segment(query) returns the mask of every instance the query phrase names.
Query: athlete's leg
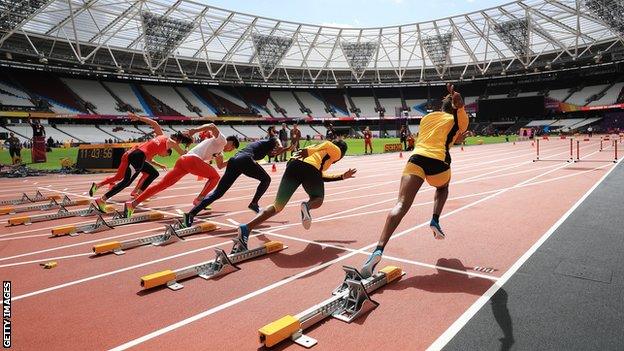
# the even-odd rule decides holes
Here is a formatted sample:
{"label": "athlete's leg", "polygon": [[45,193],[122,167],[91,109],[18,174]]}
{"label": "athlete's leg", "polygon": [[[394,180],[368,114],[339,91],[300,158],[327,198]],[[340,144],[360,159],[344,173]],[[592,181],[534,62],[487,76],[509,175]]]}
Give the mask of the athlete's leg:
{"label": "athlete's leg", "polygon": [[142,192],[146,190],[153,181],[160,175],[158,171],[149,163],[145,162],[140,172],[147,173],[147,176],[139,188]]}
{"label": "athlete's leg", "polygon": [[365,277],[370,277],[374,272],[375,267],[381,260],[385,246],[407,212],[413,203],[414,198],[424,181],[423,177],[413,174],[404,174],[401,179],[401,183],[397,202],[394,208],[388,213],[384,227],[377,247],[365,263],[360,273]]}
{"label": "athlete's leg", "polygon": [[444,239],[445,235],[441,228],[439,220],[444,206],[448,197],[449,190],[448,189],[451,176],[451,172],[450,168],[443,172],[426,177],[428,183],[432,186],[436,188],[432,219],[430,223],[430,226],[436,239]]}
{"label": "athlete's leg", "polygon": [[[287,167],[285,172],[281,180],[274,203],[261,211],[252,221],[245,225],[243,230],[247,230],[247,234],[257,226],[278,213],[281,212],[301,183],[296,175],[299,165],[293,162],[290,162]],[[246,236],[245,238],[244,237],[246,243]]]}
{"label": "athlete's leg", "polygon": [[144,190],[143,192],[132,201],[132,206],[135,207],[145,200],[175,184],[183,177],[188,173],[180,164],[183,158],[179,158],[176,164],[160,181]]}
{"label": "athlete's leg", "polygon": [[140,173],[144,165],[145,161],[145,154],[139,150],[134,150],[128,157],[128,165],[124,171],[124,178],[103,196],[99,200],[105,201],[118,193],[124,189],[133,182]]}
{"label": "athlete's leg", "polygon": [[192,225],[193,219],[198,213],[211,204],[222,197],[230,188],[241,173],[238,167],[238,159],[234,158],[229,159],[224,175],[220,180],[216,188],[211,192],[198,204],[192,208],[189,212],[184,215],[185,224],[188,226]]}
{"label": "athlete's leg", "polygon": [[189,157],[184,157],[190,159],[186,168],[190,173],[196,176],[202,177],[207,179],[207,180],[201,192],[198,194],[197,199],[200,201],[211,191],[216,187],[219,182],[220,177],[216,170],[210,165],[198,157],[191,156]]}
{"label": "athlete's leg", "polygon": [[252,199],[250,203],[250,209],[253,205],[257,206],[260,199],[264,194],[270,185],[271,181],[271,178],[261,165],[250,158],[245,158],[240,166],[243,174],[251,178],[259,180],[260,182]]}
{"label": "athlete's leg", "polygon": [[311,227],[312,217],[309,210],[318,208],[322,205],[324,198],[324,182],[319,172],[311,172],[310,168],[307,172],[301,175],[303,179],[302,185],[304,189],[309,196],[309,200],[306,202],[302,202],[300,210],[301,214],[302,224],[305,229],[309,229]]}

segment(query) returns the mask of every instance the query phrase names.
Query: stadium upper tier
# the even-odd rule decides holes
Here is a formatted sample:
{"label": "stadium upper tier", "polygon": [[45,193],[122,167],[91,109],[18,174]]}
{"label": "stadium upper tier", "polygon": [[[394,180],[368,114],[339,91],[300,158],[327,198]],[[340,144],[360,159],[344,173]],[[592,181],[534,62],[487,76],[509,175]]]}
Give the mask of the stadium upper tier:
{"label": "stadium upper tier", "polygon": [[5,52],[4,62],[61,66],[78,70],[96,68],[102,72],[224,82],[267,83],[296,85],[405,83],[523,73],[535,70],[553,70],[581,64],[623,60],[624,3],[612,0],[535,0],[517,1],[478,11],[424,22],[377,28],[338,28],[271,19],[217,8],[203,3],[185,0],[0,0],[0,50]]}
{"label": "stadium upper tier", "polygon": [[[65,75],[29,70],[0,69],[0,111],[15,111],[48,113],[52,117],[113,117],[132,112],[152,117],[175,119],[223,118],[233,117],[258,120],[287,119],[334,119],[415,117],[422,116],[436,107],[447,92],[443,85],[435,85],[420,87],[314,88],[276,88],[163,83],[135,80],[97,79],[87,76]],[[455,88],[463,94],[467,110],[478,116],[479,104],[485,100],[507,99],[544,96],[544,110],[555,112],[568,112],[586,109],[622,108],[624,101],[624,63],[620,68],[601,72],[595,69],[573,73],[561,73],[559,77],[551,74],[541,77],[527,77],[457,83]],[[512,109],[497,112],[498,118],[507,119],[517,117]]]}

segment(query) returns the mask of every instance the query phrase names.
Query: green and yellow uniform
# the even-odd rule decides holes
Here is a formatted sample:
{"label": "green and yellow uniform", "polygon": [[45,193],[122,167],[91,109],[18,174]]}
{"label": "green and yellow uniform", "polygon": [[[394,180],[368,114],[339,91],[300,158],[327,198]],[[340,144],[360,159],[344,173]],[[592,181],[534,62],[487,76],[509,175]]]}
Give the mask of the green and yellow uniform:
{"label": "green and yellow uniform", "polygon": [[462,107],[451,114],[441,111],[432,112],[423,117],[420,124],[418,139],[413,152],[403,172],[404,175],[415,175],[427,181],[431,186],[438,187],[443,186],[450,181],[451,173],[450,167],[451,159],[449,151],[451,146],[459,136],[467,130],[469,122],[465,109]]}

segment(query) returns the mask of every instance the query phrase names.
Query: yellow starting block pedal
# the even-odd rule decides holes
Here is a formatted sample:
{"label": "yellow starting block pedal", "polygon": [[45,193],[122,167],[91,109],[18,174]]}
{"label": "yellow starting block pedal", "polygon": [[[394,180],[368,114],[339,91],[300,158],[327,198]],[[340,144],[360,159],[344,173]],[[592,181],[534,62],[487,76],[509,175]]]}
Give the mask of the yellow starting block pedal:
{"label": "yellow starting block pedal", "polygon": [[107,221],[99,214],[96,223],[77,226],[75,225],[69,225],[52,228],[52,236],[60,236],[67,235],[74,236],[80,233],[93,233],[109,229],[112,229],[118,226],[126,225],[135,223],[139,223],[164,219],[164,214],[156,211],[150,211],[152,212],[139,213],[130,218],[125,218],[118,213],[112,219]]}
{"label": "yellow starting block pedal", "polygon": [[72,200],[65,195],[60,203],[53,197],[48,204],[42,204],[32,205],[25,207],[18,207],[10,206],[0,207],[0,214],[9,214],[25,212],[36,211],[43,211],[57,208],[73,206],[80,205],[85,205],[89,204],[89,200],[87,199]]}
{"label": "yellow starting block pedal", "polygon": [[[59,219],[73,217],[83,217],[92,216],[100,214],[100,212],[92,203],[88,208],[84,209],[76,210],[68,210],[63,206],[60,207],[57,213],[36,215],[26,216],[21,216],[9,218],[8,223],[9,226],[24,225],[29,225],[36,222],[40,222]],[[113,206],[108,205],[106,208],[106,213],[113,213],[115,209]]]}
{"label": "yellow starting block pedal", "polygon": [[306,329],[330,316],[349,323],[377,307],[378,303],[372,300],[369,295],[380,288],[401,278],[405,274],[399,267],[389,266],[382,269],[370,278],[363,278],[355,268],[344,266],[346,276],[341,285],[332,293],[332,297],[294,316],[288,315],[264,326],[258,330],[260,344],[265,347],[271,347],[289,338],[299,345],[309,348],[317,344],[317,340],[303,334]]}
{"label": "yellow starting block pedal", "polygon": [[[150,289],[156,287],[165,285],[172,290],[178,290],[184,287],[178,282],[192,277],[199,276],[208,280],[240,269],[236,264],[261,256],[286,249],[287,247],[280,242],[274,241],[270,241],[259,247],[245,251],[234,253],[228,255],[221,249],[215,249],[216,255],[216,259],[188,267],[176,270],[167,270],[143,276],[140,283],[143,289]],[[235,246],[241,244],[238,240],[234,239]]]}
{"label": "yellow starting block pedal", "polygon": [[155,235],[126,241],[116,241],[97,244],[93,246],[93,252],[97,255],[105,254],[111,252],[117,255],[121,255],[125,253],[126,250],[141,246],[148,245],[163,246],[180,240],[184,240],[184,237],[216,230],[218,227],[215,223],[209,222],[204,222],[188,228],[180,228],[178,229],[171,225],[167,225],[164,234]]}

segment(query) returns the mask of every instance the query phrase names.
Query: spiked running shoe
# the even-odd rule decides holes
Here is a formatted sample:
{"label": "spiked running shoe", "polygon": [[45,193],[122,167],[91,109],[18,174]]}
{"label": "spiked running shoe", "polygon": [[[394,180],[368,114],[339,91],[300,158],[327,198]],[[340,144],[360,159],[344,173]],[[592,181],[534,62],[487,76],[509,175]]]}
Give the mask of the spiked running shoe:
{"label": "spiked running shoe", "polygon": [[378,250],[375,250],[364,264],[362,268],[360,273],[364,278],[368,278],[372,276],[374,273],[375,268],[380,261],[381,261],[382,255],[382,251]]}
{"label": "spiked running shoe", "polygon": [[96,183],[92,183],[90,188],[89,191],[89,196],[92,197],[93,197],[98,189],[98,187]]}
{"label": "spiked running shoe", "polygon": [[310,229],[312,221],[312,220],[308,204],[307,202],[302,202],[301,205],[301,216],[302,224],[305,229]]}
{"label": "spiked running shoe", "polygon": [[445,235],[440,226],[439,222],[433,219],[432,219],[430,223],[430,228],[432,229],[434,237],[437,240],[441,240],[445,239]]}

